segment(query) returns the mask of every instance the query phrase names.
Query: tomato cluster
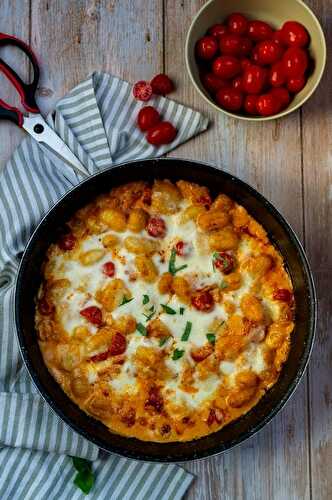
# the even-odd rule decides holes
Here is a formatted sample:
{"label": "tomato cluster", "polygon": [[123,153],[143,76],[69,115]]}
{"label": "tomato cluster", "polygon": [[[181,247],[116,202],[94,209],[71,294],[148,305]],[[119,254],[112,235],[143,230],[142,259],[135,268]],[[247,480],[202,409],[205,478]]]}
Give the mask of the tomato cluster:
{"label": "tomato cluster", "polygon": [[[137,118],[137,125],[142,132],[147,132],[146,138],[149,143],[156,146],[167,144],[173,141],[177,134],[177,130],[170,122],[162,121],[160,114],[153,106],[145,106],[140,111]],[[174,84],[168,76],[164,74],[158,74],[150,81],[152,82],[140,81],[136,82],[133,88],[133,94],[136,100],[147,101],[152,97],[152,94],[161,95],[166,95],[174,90]]]}
{"label": "tomato cluster", "polygon": [[258,20],[249,20],[243,15],[239,13],[233,13],[227,19],[225,24],[216,24],[210,27],[206,35],[199,39],[196,45],[196,56],[200,71],[201,80],[205,88],[222,108],[232,112],[244,112],[250,115],[270,116],[276,114],[286,108],[291,100],[292,96],[302,90],[306,83],[309,64],[309,56],[307,48],[309,41],[309,34],[303,25],[295,21],[286,21],[280,29],[274,30],[268,23]]}

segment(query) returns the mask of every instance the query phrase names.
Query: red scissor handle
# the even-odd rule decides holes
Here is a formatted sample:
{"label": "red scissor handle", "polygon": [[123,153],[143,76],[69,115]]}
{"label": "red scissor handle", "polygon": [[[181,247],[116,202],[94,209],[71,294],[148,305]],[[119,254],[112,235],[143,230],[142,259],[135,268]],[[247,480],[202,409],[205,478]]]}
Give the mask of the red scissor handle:
{"label": "red scissor handle", "polygon": [[[28,84],[24,83],[17,73],[2,59],[0,57],[0,69],[11,82],[14,85],[20,96],[22,104],[26,111],[34,113],[39,113],[39,110],[35,100],[35,93],[38,85],[40,72],[36,57],[30,47],[25,43],[16,37],[2,33],[0,33],[0,48],[6,46],[15,46],[22,50],[28,57],[32,65],[34,74],[32,82]],[[9,119],[22,127],[23,119],[23,114],[16,108],[7,104],[0,100],[0,119]]]}

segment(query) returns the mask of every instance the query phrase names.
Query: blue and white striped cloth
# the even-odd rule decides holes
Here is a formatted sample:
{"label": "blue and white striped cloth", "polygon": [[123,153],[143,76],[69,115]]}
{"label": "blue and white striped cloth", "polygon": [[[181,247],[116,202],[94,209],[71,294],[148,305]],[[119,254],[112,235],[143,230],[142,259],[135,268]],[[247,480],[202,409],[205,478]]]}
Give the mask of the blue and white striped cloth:
{"label": "blue and white striped cloth", "polygon": [[[72,484],[75,473],[69,455],[82,457],[94,461],[93,467],[97,480],[89,496],[94,499],[149,500],[180,499],[194,478],[178,466],[141,463],[111,455],[101,454],[97,447],[74,432],[53,413],[34,387],[20,357],[14,330],[13,305],[15,279],[20,257],[31,233],[47,210],[68,190],[80,181],[81,177],[41,145],[28,138],[21,143],[0,175],[0,500],[82,499],[86,496]],[[90,78],[76,87],[56,105],[55,115],[48,116],[48,122],[57,132],[92,174],[118,163],[134,159],[160,156],[207,128],[209,122],[199,113],[162,97],[154,97],[151,103],[158,108],[165,120],[169,120],[178,128],[178,134],[173,143],[157,149],[147,143],[135,123],[141,104],[134,100],[130,84],[107,74],[94,73]]]}

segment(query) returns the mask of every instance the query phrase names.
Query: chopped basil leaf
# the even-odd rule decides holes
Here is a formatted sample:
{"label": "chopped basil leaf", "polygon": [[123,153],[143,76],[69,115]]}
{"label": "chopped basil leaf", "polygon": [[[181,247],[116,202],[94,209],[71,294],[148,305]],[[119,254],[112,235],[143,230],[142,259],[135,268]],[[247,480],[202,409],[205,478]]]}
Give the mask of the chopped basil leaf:
{"label": "chopped basil leaf", "polygon": [[214,333],[207,333],[206,335],[207,339],[211,344],[215,344],[216,338]]}
{"label": "chopped basil leaf", "polygon": [[146,336],[147,336],[147,331],[145,327],[142,323],[138,323],[136,327],[137,330],[141,335]]}
{"label": "chopped basil leaf", "polygon": [[181,266],[178,268],[175,267],[176,255],[176,251],[174,248],[171,250],[171,254],[169,262],[169,266],[168,271],[173,275],[174,275],[181,270],[186,269],[184,268],[188,267],[186,264]]}
{"label": "chopped basil leaf", "polygon": [[150,320],[153,316],[155,313],[155,307],[154,305],[149,308],[149,310],[150,314],[144,314],[143,312],[143,316],[146,318],[146,322]]}
{"label": "chopped basil leaf", "polygon": [[162,304],[160,304],[163,308],[166,313],[171,315],[175,315],[176,313],[176,311],[170,307],[166,305]]}
{"label": "chopped basil leaf", "polygon": [[74,479],[74,484],[79,488],[86,494],[89,493],[94,483],[94,475],[92,471],[92,463],[87,460],[77,457],[71,457],[75,468],[78,472]]}
{"label": "chopped basil leaf", "polygon": [[118,305],[121,306],[122,306],[130,302],[135,298],[131,297],[133,298],[128,298],[124,295],[122,299],[122,302]]}
{"label": "chopped basil leaf", "polygon": [[173,353],[172,358],[173,360],[177,360],[181,358],[183,355],[185,351],[183,350],[175,349]]}
{"label": "chopped basil leaf", "polygon": [[183,341],[187,341],[190,335],[192,327],[192,323],[187,321],[184,332],[182,335],[181,340]]}
{"label": "chopped basil leaf", "polygon": [[228,284],[224,281],[222,281],[219,286],[221,288],[219,289],[224,289],[228,288]]}
{"label": "chopped basil leaf", "polygon": [[182,315],[184,314],[185,308],[184,307],[180,307],[179,314]]}
{"label": "chopped basil leaf", "polygon": [[162,338],[161,338],[159,342],[159,346],[162,347],[167,342],[170,337],[171,336],[166,336]]}
{"label": "chopped basil leaf", "polygon": [[143,297],[143,299],[142,304],[144,305],[148,303],[150,299],[148,295],[144,294]]}

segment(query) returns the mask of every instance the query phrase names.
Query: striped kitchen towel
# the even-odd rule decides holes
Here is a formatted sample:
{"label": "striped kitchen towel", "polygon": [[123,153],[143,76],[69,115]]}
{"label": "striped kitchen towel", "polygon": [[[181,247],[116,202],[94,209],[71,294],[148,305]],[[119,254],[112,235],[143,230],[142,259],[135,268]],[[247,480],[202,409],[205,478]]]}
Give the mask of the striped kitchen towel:
{"label": "striped kitchen towel", "polygon": [[[0,174],[0,424],[0,500],[82,499],[86,496],[73,485],[74,470],[69,455],[94,460],[93,468],[96,476],[96,482],[89,496],[95,499],[139,500],[144,499],[180,499],[191,483],[192,476],[176,465],[148,464],[100,453],[97,447],[70,429],[53,413],[34,387],[21,360],[14,332],[13,303],[15,279],[20,258],[31,233],[47,210],[68,190],[80,181],[81,177],[41,145],[27,137],[20,145]],[[152,101],[166,119],[171,121],[178,129],[178,135],[173,143],[157,149],[149,145],[134,123],[141,104],[133,99],[131,85],[115,77],[101,73],[94,73],[90,78],[79,85],[58,103],[55,112],[47,120],[92,174],[123,161],[162,155],[207,128],[207,119],[197,112],[162,97],[154,97]]]}

